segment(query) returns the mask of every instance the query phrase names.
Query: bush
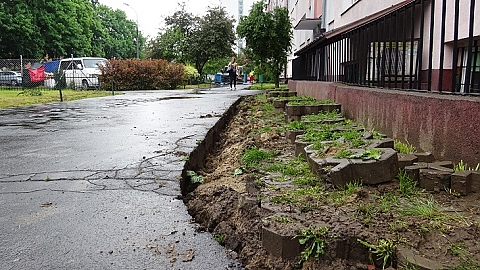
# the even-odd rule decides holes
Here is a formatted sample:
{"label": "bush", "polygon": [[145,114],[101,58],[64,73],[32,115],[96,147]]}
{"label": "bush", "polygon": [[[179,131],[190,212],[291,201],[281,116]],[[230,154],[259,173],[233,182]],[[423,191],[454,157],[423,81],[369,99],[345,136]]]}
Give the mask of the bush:
{"label": "bush", "polygon": [[100,67],[102,72],[100,76],[102,89],[106,90],[110,90],[113,82],[115,90],[139,90],[162,89],[174,89],[181,84],[184,72],[184,65],[177,63],[169,63],[168,61],[160,59],[154,60],[124,59],[126,60],[110,59],[105,66]]}

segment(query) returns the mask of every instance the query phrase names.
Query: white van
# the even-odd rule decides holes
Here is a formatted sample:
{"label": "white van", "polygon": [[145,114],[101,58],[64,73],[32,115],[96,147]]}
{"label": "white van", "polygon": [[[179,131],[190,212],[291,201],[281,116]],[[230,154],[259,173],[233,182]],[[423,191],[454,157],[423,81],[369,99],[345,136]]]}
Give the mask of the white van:
{"label": "white van", "polygon": [[59,68],[63,73],[67,86],[72,86],[73,84],[75,88],[87,89],[94,88],[99,88],[99,83],[98,77],[101,73],[99,66],[104,65],[108,60],[104,58],[94,57],[81,57],[79,58],[67,58],[60,60]]}

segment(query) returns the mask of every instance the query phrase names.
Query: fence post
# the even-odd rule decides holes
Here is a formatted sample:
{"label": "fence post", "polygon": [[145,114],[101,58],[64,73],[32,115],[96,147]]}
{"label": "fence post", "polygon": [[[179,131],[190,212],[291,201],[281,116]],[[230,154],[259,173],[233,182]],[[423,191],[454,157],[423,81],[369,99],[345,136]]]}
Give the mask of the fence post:
{"label": "fence post", "polygon": [[24,88],[23,73],[23,57],[24,56],[20,55],[20,69],[22,80],[21,87],[23,91]]}

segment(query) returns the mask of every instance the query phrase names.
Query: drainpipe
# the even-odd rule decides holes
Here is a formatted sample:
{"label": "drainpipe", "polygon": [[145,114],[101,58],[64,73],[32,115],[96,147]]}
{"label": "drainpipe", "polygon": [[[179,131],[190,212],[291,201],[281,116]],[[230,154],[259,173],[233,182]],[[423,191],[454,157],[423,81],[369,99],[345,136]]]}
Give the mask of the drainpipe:
{"label": "drainpipe", "polygon": [[326,14],[327,4],[327,0],[322,0],[322,28],[326,29],[327,25],[326,24]]}

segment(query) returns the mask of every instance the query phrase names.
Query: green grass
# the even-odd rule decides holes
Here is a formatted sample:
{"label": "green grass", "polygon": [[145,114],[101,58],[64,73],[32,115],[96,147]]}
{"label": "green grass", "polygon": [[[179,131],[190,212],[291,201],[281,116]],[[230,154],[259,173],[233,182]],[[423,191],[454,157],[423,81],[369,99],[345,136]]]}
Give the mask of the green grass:
{"label": "green grass", "polygon": [[[59,102],[60,100],[59,90],[35,90],[28,90],[22,94],[23,90],[0,90],[0,108],[6,108],[24,106],[54,102]],[[111,95],[111,92],[105,91],[91,91],[69,90],[62,90],[63,100],[65,101],[69,101],[87,98],[98,97],[106,96]],[[36,95],[39,91],[40,95]]]}
{"label": "green grass", "polygon": [[[252,90],[260,90],[275,89],[275,84],[273,83],[255,83],[249,88]],[[280,89],[287,89],[287,85],[284,85],[280,84]]]}
{"label": "green grass", "polygon": [[299,263],[300,264],[303,262],[308,260],[312,255],[315,259],[319,260],[321,255],[325,254],[325,250],[327,243],[327,239],[333,237],[329,232],[329,227],[315,227],[311,226],[302,230],[301,234],[295,236],[295,238],[298,238],[300,244],[305,245],[305,249],[301,253],[301,259]]}
{"label": "green grass", "polygon": [[322,111],[317,114],[313,115],[306,115],[302,118],[308,121],[313,121],[332,120],[337,119],[342,117],[338,110],[334,110],[330,112],[326,112]]}
{"label": "green grass", "polygon": [[400,153],[404,154],[408,154],[413,153],[416,151],[416,148],[411,144],[407,141],[405,143],[398,140],[394,140],[394,149]]}
{"label": "green grass", "polygon": [[386,269],[385,268],[389,262],[389,260],[393,259],[397,250],[396,245],[393,240],[387,239],[378,239],[377,243],[375,244],[369,243],[360,239],[357,239],[360,243],[369,248],[369,250],[372,254],[376,254],[377,255],[377,259],[383,261],[382,268],[382,269]]}
{"label": "green grass", "polygon": [[257,148],[256,146],[252,146],[245,151],[241,158],[241,159],[243,163],[246,167],[255,167],[260,165],[260,162],[267,160],[271,160],[277,153],[273,151],[268,151],[261,149]]}
{"label": "green grass", "polygon": [[344,187],[342,187],[335,191],[328,194],[328,198],[332,201],[337,205],[341,205],[345,203],[350,197],[350,196],[354,194],[356,190],[362,188],[362,183],[359,181],[348,182]]}
{"label": "green grass", "polygon": [[400,170],[400,171],[397,176],[397,177],[399,181],[399,188],[401,193],[405,196],[409,196],[417,193],[416,191],[417,181],[412,180],[408,175],[405,170]]}
{"label": "green grass", "polygon": [[454,170],[455,172],[464,171],[468,171],[466,170],[472,171],[476,171],[480,170],[480,163],[474,168],[468,167],[468,165],[461,160],[460,161],[460,162],[454,165]]}
{"label": "green grass", "polygon": [[300,100],[292,101],[287,104],[295,106],[314,105],[323,105],[330,104],[334,104],[336,103],[332,100],[329,99],[320,101],[312,100]]}
{"label": "green grass", "polygon": [[276,161],[275,163],[268,166],[265,169],[270,172],[279,172],[287,176],[298,176],[311,174],[309,165],[305,158],[299,155],[296,159],[290,160],[286,162],[284,161]]}
{"label": "green grass", "polygon": [[215,86],[215,85],[213,82],[212,84],[208,83],[201,83],[203,84],[184,85],[186,86],[181,85],[176,88],[179,89],[188,89],[205,88],[209,88]]}

